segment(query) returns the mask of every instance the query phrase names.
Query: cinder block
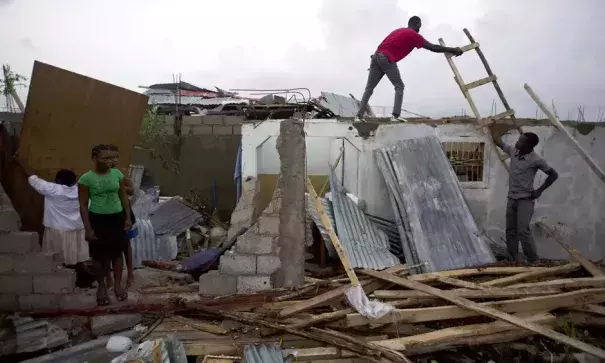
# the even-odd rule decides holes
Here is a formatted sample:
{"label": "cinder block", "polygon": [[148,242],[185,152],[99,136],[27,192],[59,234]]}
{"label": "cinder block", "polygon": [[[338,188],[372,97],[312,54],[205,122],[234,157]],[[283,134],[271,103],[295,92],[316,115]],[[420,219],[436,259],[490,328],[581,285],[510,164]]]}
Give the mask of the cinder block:
{"label": "cinder block", "polygon": [[259,234],[264,235],[279,235],[279,224],[280,224],[278,216],[272,217],[262,215],[258,221],[259,230]]}
{"label": "cinder block", "polygon": [[191,134],[196,135],[209,135],[213,134],[213,126],[205,125],[197,125],[193,127],[192,126]]}
{"label": "cinder block", "polygon": [[237,278],[238,277],[224,274],[220,274],[218,271],[214,270],[200,276],[199,281],[199,294],[203,296],[219,296],[235,294],[237,291]]}
{"label": "cinder block", "polygon": [[252,218],[253,210],[254,209],[252,205],[249,205],[244,208],[238,210],[236,206],[236,208],[232,214],[230,220],[231,224],[234,224],[242,222],[248,221]]}
{"label": "cinder block", "polygon": [[203,116],[183,116],[182,123],[183,127],[185,125],[200,125],[202,124]]}
{"label": "cinder block", "polygon": [[97,337],[128,329],[134,326],[140,322],[142,317],[141,314],[118,314],[114,315],[104,315],[94,316],[91,320],[91,331],[93,335]]}
{"label": "cinder block", "polygon": [[0,206],[0,232],[12,232],[19,231],[21,227],[21,221],[19,216],[17,212],[10,206]]}
{"label": "cinder block", "polygon": [[26,295],[20,295],[18,298],[19,305],[19,309],[23,311],[38,310],[48,310],[55,309],[59,308],[59,306],[61,295],[55,294],[28,294]]}
{"label": "cinder block", "polygon": [[221,256],[219,264],[219,272],[230,275],[252,275],[256,274],[257,263],[256,256],[252,255],[226,254]]}
{"label": "cinder block", "polygon": [[232,135],[233,133],[233,127],[231,126],[212,126],[213,128],[213,134],[216,135]]}
{"label": "cinder block", "polygon": [[261,255],[268,255],[274,253],[274,237],[265,237],[256,235],[253,231],[249,230],[243,235],[239,237],[236,243],[235,247],[235,251],[242,254]]}
{"label": "cinder block", "polygon": [[63,270],[53,274],[43,275],[34,275],[33,280],[33,291],[37,294],[53,294],[51,293],[60,294],[64,294],[73,293],[76,281],[76,274],[74,270]]}
{"label": "cinder block", "polygon": [[72,295],[65,295],[61,296],[59,304],[61,309],[70,309],[87,308],[91,308],[97,306],[96,299],[96,295],[78,294]]}
{"label": "cinder block", "polygon": [[234,125],[233,128],[233,135],[242,135],[242,129],[241,125]]}
{"label": "cinder block", "polygon": [[18,310],[19,308],[18,300],[18,296],[15,294],[0,294],[0,312],[14,312]]}
{"label": "cinder block", "polygon": [[56,271],[57,265],[57,257],[55,253],[38,252],[31,254],[14,256],[13,265],[14,263],[14,272],[20,274],[47,274]]}
{"label": "cinder block", "polygon": [[170,125],[170,126],[174,125],[175,121],[175,116],[173,115],[165,115],[164,118],[164,124],[166,125]]}
{"label": "cinder block", "polygon": [[277,271],[281,266],[281,261],[278,256],[268,255],[262,256],[257,256],[257,273],[261,275],[270,275]]}
{"label": "cinder block", "polygon": [[17,275],[14,274],[10,275],[0,275],[0,292],[4,293],[13,294],[31,294],[33,291],[33,277],[30,275]]}
{"label": "cinder block", "polygon": [[13,268],[14,268],[13,263],[13,256],[9,255],[0,255],[0,273],[7,273],[12,272]]}
{"label": "cinder block", "polygon": [[32,232],[12,232],[8,233],[0,233],[0,254],[23,254],[40,251],[40,246],[38,233]]}
{"label": "cinder block", "polygon": [[208,125],[223,125],[223,116],[219,115],[206,115],[208,116],[203,116],[203,121],[202,119],[203,124]]}
{"label": "cinder block", "polygon": [[272,285],[270,276],[238,276],[237,281],[237,293],[246,293],[264,291],[272,289]]}
{"label": "cinder block", "polygon": [[223,121],[224,125],[229,126],[241,125],[244,120],[243,121],[243,117],[239,116],[235,116],[231,115],[230,116],[226,115],[224,116],[223,117]]}
{"label": "cinder block", "polygon": [[175,133],[174,126],[172,125],[168,125],[164,126],[164,131],[166,135],[174,135]]}

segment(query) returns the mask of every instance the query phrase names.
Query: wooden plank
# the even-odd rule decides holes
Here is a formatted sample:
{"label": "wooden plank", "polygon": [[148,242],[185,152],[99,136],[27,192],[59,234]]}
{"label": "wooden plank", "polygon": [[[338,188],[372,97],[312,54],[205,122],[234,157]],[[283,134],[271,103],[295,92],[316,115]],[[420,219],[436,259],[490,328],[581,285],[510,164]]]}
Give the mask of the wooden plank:
{"label": "wooden plank", "polygon": [[[506,111],[512,110],[506,99],[502,90],[497,80],[493,82],[493,84],[495,89]],[[485,56],[480,48],[481,47],[476,47],[476,52],[485,68],[488,76],[493,76],[494,74],[489,65]],[[516,117],[514,114],[509,116],[513,122],[516,126],[517,131],[521,134],[524,133],[522,129],[517,123]],[[463,31],[471,43],[475,43],[476,42],[466,27]]]}
{"label": "wooden plank", "polygon": [[463,52],[466,52],[474,49],[479,48],[480,44],[476,42],[473,42],[469,44],[462,47],[460,47]]}
{"label": "wooden plank", "polygon": [[450,277],[444,276],[439,276],[436,280],[442,283],[447,284],[458,287],[475,290],[484,290],[487,288],[486,287],[473,283],[458,279]]}
{"label": "wooden plank", "polygon": [[605,182],[605,173],[601,167],[596,162],[584,149],[559,120],[539,98],[527,83],[523,86],[527,92],[534,101],[555,127],[568,138],[574,148],[586,162],[590,168],[601,181]]}
{"label": "wooden plank", "polygon": [[503,286],[512,284],[520,281],[532,279],[552,276],[562,274],[567,274],[575,271],[581,268],[580,264],[576,263],[572,263],[545,269],[543,270],[533,271],[505,277],[489,281],[482,283],[483,286],[490,287]]}
{"label": "wooden plank", "polygon": [[[482,290],[460,289],[447,290],[459,297],[478,299],[484,299],[491,298],[496,299],[515,298],[531,296],[540,296],[557,294],[561,292],[560,288],[552,287],[528,287],[524,288],[494,288]],[[414,290],[376,290],[372,296],[378,299],[404,299],[408,298],[431,299],[436,299],[433,295]]]}
{"label": "wooden plank", "polygon": [[477,80],[464,85],[464,87],[468,90],[479,87],[486,84],[491,83],[497,80],[497,78],[494,74],[493,76],[489,76],[482,79]]}
{"label": "wooden plank", "polygon": [[483,126],[489,126],[493,124],[493,123],[506,124],[514,124],[513,120],[509,118],[515,114],[514,110],[511,109],[503,112],[494,116],[492,116],[482,119],[481,124]]}
{"label": "wooden plank", "polygon": [[605,276],[605,272],[604,272],[597,266],[590,261],[582,255],[574,248],[570,246],[557,237],[556,233],[549,227],[545,223],[541,222],[536,222],[536,226],[540,227],[546,234],[557,242],[561,246],[568,251],[568,253],[590,273],[594,276]]}
{"label": "wooden plank", "polygon": [[565,315],[561,316],[557,320],[560,325],[571,323],[577,326],[586,327],[601,328],[605,328],[605,318],[599,317],[586,313],[573,311]]}
{"label": "wooden plank", "polygon": [[605,307],[603,306],[592,304],[588,304],[578,308],[574,308],[574,310],[591,313],[594,314],[598,315],[605,316]]}
{"label": "wooden plank", "polygon": [[391,275],[387,273],[383,272],[368,270],[364,270],[366,274],[404,287],[425,292],[446,300],[463,308],[471,310],[495,319],[499,319],[519,327],[547,337],[605,360],[605,351],[599,348],[576,339],[557,332],[534,323],[530,323],[524,320],[498,310],[492,307],[480,304],[464,298],[458,297],[445,291],[417,282]]}
{"label": "wooden plank", "polygon": [[[401,321],[407,323],[420,323],[432,321],[456,319],[477,316],[482,314],[482,312],[454,305],[433,307],[404,309],[397,309],[387,316],[377,319],[367,318],[358,313],[347,315],[346,320],[329,324],[330,327],[339,328],[362,326],[369,324],[387,324]],[[605,302],[605,289],[589,289],[553,295],[524,298],[520,299],[480,303],[479,305],[493,310],[496,309],[508,313],[513,313],[537,311],[548,311],[560,308],[586,304]],[[456,297],[458,300],[463,298]],[[448,291],[442,291],[444,294]]]}
{"label": "wooden plank", "polygon": [[[453,327],[422,334],[406,337],[385,340],[373,342],[373,344],[398,351],[402,351],[434,344],[442,344],[448,342],[454,342],[463,338],[492,334],[518,329],[517,327],[508,323],[501,321],[496,322]],[[527,321],[533,323],[542,324],[554,322],[557,318],[553,315],[548,313],[530,314],[515,314],[519,318],[523,318]]]}
{"label": "wooden plank", "polygon": [[220,326],[214,324],[206,323],[192,319],[177,315],[172,315],[170,320],[176,321],[180,323],[188,326],[196,330],[209,333],[223,335],[228,333],[229,331],[220,327]]}
{"label": "wooden plank", "polygon": [[441,276],[457,278],[460,277],[483,275],[506,275],[522,273],[534,271],[540,271],[546,269],[545,267],[489,267],[487,268],[477,268],[453,270],[413,275],[407,277],[411,280],[419,282],[427,282],[436,281]]}
{"label": "wooden plank", "polygon": [[310,179],[307,176],[306,183],[307,190],[314,203],[314,205],[321,219],[323,226],[328,232],[331,241],[345,270],[345,271],[351,282],[352,286],[359,286],[360,284],[358,279],[354,271],[350,265],[350,262],[345,251],[340,243],[339,239],[334,230],[322,204],[318,197]]}
{"label": "wooden plank", "polygon": [[540,282],[534,283],[528,283],[512,285],[507,288],[514,289],[520,289],[538,287],[565,289],[588,288],[600,288],[605,287],[605,277],[592,277],[590,278],[573,278],[554,280]]}
{"label": "wooden plank", "polygon": [[[297,313],[321,306],[329,305],[331,301],[342,298],[350,287],[349,285],[344,285],[335,289],[300,302],[300,303],[284,308],[278,315],[282,318],[287,317]],[[367,294],[369,294],[385,285],[382,281],[372,280],[361,281],[361,284]],[[394,274],[407,270],[407,267],[404,265],[398,265],[384,270]]]}

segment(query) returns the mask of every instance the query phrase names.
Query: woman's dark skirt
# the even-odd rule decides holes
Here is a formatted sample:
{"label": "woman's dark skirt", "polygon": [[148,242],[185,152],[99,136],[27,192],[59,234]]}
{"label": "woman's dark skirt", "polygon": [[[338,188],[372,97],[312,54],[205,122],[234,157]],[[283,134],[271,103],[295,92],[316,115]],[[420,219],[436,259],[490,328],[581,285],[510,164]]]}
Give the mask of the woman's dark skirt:
{"label": "woman's dark skirt", "polygon": [[89,217],[91,225],[97,239],[89,243],[89,252],[91,259],[99,261],[113,261],[120,257],[127,250],[128,244],[128,240],[124,229],[125,225],[125,213],[123,212],[112,214],[100,214],[89,212]]}

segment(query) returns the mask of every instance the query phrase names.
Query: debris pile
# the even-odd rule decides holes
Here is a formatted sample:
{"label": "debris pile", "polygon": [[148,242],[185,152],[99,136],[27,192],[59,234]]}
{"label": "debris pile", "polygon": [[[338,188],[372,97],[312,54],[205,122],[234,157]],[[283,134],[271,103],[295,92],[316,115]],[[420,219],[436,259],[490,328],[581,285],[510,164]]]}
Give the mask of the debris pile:
{"label": "debris pile", "polygon": [[[308,278],[305,285],[289,290],[280,289],[248,295],[229,296],[193,303],[182,301],[174,308],[175,314],[166,316],[150,335],[149,339],[159,338],[173,332],[183,342],[187,355],[207,355],[242,356],[246,345],[280,342],[284,356],[293,355],[299,362],[360,356],[375,362],[393,361],[398,362],[421,361],[428,356],[439,361],[439,357],[454,356],[499,361],[511,354],[525,355],[534,351],[536,361],[540,361],[541,354],[563,357],[576,349],[605,359],[605,345],[599,337],[600,331],[605,325],[605,307],[598,305],[605,302],[605,276],[590,276],[579,262],[551,266],[525,267],[497,264],[487,267],[410,275],[408,266],[398,265],[383,271],[360,270],[360,282],[368,296],[387,302],[396,309],[380,319],[367,318],[348,306],[343,295],[350,287],[348,278],[339,276],[329,279]],[[504,349],[500,343],[519,342]],[[490,346],[481,348],[465,349],[479,346]]]}

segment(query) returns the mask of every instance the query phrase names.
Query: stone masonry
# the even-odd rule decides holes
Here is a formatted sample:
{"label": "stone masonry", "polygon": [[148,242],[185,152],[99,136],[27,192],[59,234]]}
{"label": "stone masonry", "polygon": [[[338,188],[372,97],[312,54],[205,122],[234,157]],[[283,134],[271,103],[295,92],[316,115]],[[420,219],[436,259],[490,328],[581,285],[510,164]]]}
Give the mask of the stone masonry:
{"label": "stone masonry", "polygon": [[5,312],[50,309],[55,309],[68,303],[74,291],[76,279],[75,271],[59,267],[62,258],[57,254],[40,252],[39,235],[33,232],[20,232],[20,220],[8,197],[0,185],[0,228],[0,311]]}
{"label": "stone masonry", "polygon": [[282,121],[283,126],[278,141],[278,148],[290,145],[290,152],[280,153],[282,165],[289,165],[282,169],[271,201],[262,212],[257,210],[258,187],[256,179],[248,178],[243,184],[241,197],[231,219],[231,227],[228,233],[230,238],[242,227],[251,226],[237,241],[232,250],[221,256],[218,270],[201,275],[199,282],[201,295],[216,296],[267,290],[277,287],[298,285],[304,282],[305,219],[304,198],[305,179],[304,135],[302,131],[302,124],[294,120]]}

